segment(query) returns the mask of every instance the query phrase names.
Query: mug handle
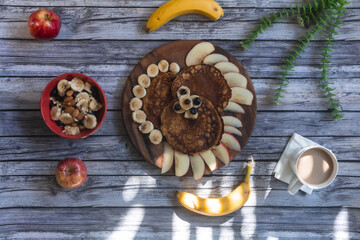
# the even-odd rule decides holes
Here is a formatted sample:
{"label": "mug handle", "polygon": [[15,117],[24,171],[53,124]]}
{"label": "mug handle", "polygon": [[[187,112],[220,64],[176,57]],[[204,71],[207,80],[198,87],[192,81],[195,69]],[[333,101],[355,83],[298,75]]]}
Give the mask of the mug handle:
{"label": "mug handle", "polygon": [[303,185],[300,181],[295,175],[290,182],[288,186],[288,191],[291,195],[295,195],[298,191]]}

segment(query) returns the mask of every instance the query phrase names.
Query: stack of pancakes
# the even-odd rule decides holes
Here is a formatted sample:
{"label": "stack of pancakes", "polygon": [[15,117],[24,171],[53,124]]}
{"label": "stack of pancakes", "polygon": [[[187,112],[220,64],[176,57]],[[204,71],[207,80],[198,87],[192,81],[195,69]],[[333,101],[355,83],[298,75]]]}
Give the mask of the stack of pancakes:
{"label": "stack of pancakes", "polygon": [[[185,68],[177,75],[170,73],[162,73],[153,79],[151,85],[147,90],[147,94],[143,100],[143,108],[149,120],[153,123],[156,128],[160,128],[167,142],[177,151],[192,155],[205,151],[219,144],[224,130],[224,125],[220,114],[227,105],[231,95],[231,90],[228,85],[226,80],[218,69],[212,66],[204,64],[200,64]],[[189,88],[192,94],[198,95],[202,99],[202,103],[198,110],[198,119],[186,119],[183,114],[179,114],[175,113],[173,106],[176,100],[177,91],[181,86],[185,86]]]}

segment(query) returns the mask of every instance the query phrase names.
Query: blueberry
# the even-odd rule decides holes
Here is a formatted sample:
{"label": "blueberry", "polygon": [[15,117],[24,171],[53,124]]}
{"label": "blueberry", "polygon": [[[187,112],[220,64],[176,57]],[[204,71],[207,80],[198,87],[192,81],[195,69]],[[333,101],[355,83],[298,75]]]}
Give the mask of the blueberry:
{"label": "blueberry", "polygon": [[95,86],[92,86],[90,89],[93,97],[99,102],[100,102],[100,96],[98,90]]}
{"label": "blueberry", "polygon": [[174,105],[174,110],[177,111],[181,110],[181,106],[179,104],[175,104],[177,105]]}
{"label": "blueberry", "polygon": [[51,91],[50,96],[51,96],[55,98],[56,98],[60,95],[58,95],[58,91],[57,88],[55,88]]}
{"label": "blueberry", "polygon": [[56,121],[56,124],[61,127],[65,127],[67,125],[65,124],[60,121]]}
{"label": "blueberry", "polygon": [[99,118],[99,111],[94,111],[93,114],[95,116],[98,118]]}
{"label": "blueberry", "polygon": [[198,105],[197,106],[201,104],[202,100],[198,97],[196,97],[193,101],[194,105]]}
{"label": "blueberry", "polygon": [[72,96],[75,100],[75,97],[80,93],[78,92],[74,92]]}
{"label": "blueberry", "polygon": [[50,101],[50,109],[55,106],[57,105],[52,101]]}
{"label": "blueberry", "polygon": [[187,105],[190,104],[190,100],[188,99],[187,99],[183,102]]}
{"label": "blueberry", "polygon": [[190,111],[191,114],[195,115],[198,111],[198,109],[196,108],[191,108]]}
{"label": "blueberry", "polygon": [[187,94],[187,90],[185,89],[181,89],[180,92],[181,95],[183,95]]}
{"label": "blueberry", "polygon": [[82,125],[84,125],[84,119],[79,120],[79,123]]}

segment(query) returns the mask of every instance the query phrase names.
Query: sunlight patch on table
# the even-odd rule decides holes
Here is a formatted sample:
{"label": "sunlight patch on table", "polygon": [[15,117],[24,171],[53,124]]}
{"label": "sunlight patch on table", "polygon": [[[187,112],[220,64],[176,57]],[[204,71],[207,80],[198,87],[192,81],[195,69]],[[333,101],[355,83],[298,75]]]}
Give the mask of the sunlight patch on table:
{"label": "sunlight patch on table", "polygon": [[172,240],[189,240],[190,238],[190,223],[187,222],[178,217],[174,211],[172,218]]}
{"label": "sunlight patch on table", "polygon": [[343,240],[346,239],[350,239],[349,232],[349,227],[348,210],[344,208],[342,208],[337,215],[334,222],[334,235],[335,239]]}
{"label": "sunlight patch on table", "polygon": [[[243,206],[241,209],[242,220],[242,224],[241,235],[244,238],[252,238],[255,232],[256,228],[256,218],[255,211],[256,207],[245,208],[247,209],[245,211]],[[251,190],[250,197],[247,203],[245,203],[245,207],[249,202],[253,203],[250,205],[256,206],[257,202],[257,198],[256,193],[253,188],[254,188],[254,185],[253,178],[250,178]]]}
{"label": "sunlight patch on table", "polygon": [[[232,228],[228,227],[221,226],[223,227],[220,228],[220,232],[219,239],[234,240],[235,240],[234,232]],[[231,224],[232,226],[232,223]]]}
{"label": "sunlight patch on table", "polygon": [[199,240],[206,239],[210,239],[208,240],[212,239],[212,228],[210,227],[196,227],[196,239]]}
{"label": "sunlight patch on table", "polygon": [[134,239],[137,233],[144,218],[145,212],[145,210],[142,205],[135,205],[130,208],[126,214],[121,220],[117,227],[115,227],[113,231],[107,238],[107,240],[129,239],[130,240]]}
{"label": "sunlight patch on table", "polygon": [[127,180],[123,189],[122,194],[123,198],[125,202],[129,202],[133,200],[136,196],[139,190],[140,186],[140,180],[139,176],[130,176]]}

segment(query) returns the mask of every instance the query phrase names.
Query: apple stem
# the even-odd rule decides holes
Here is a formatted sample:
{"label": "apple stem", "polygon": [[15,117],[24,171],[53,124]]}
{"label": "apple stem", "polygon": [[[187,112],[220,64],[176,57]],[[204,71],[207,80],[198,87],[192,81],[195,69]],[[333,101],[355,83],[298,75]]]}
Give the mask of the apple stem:
{"label": "apple stem", "polygon": [[46,13],[45,16],[46,21],[47,20],[51,20],[51,18],[50,14]]}

